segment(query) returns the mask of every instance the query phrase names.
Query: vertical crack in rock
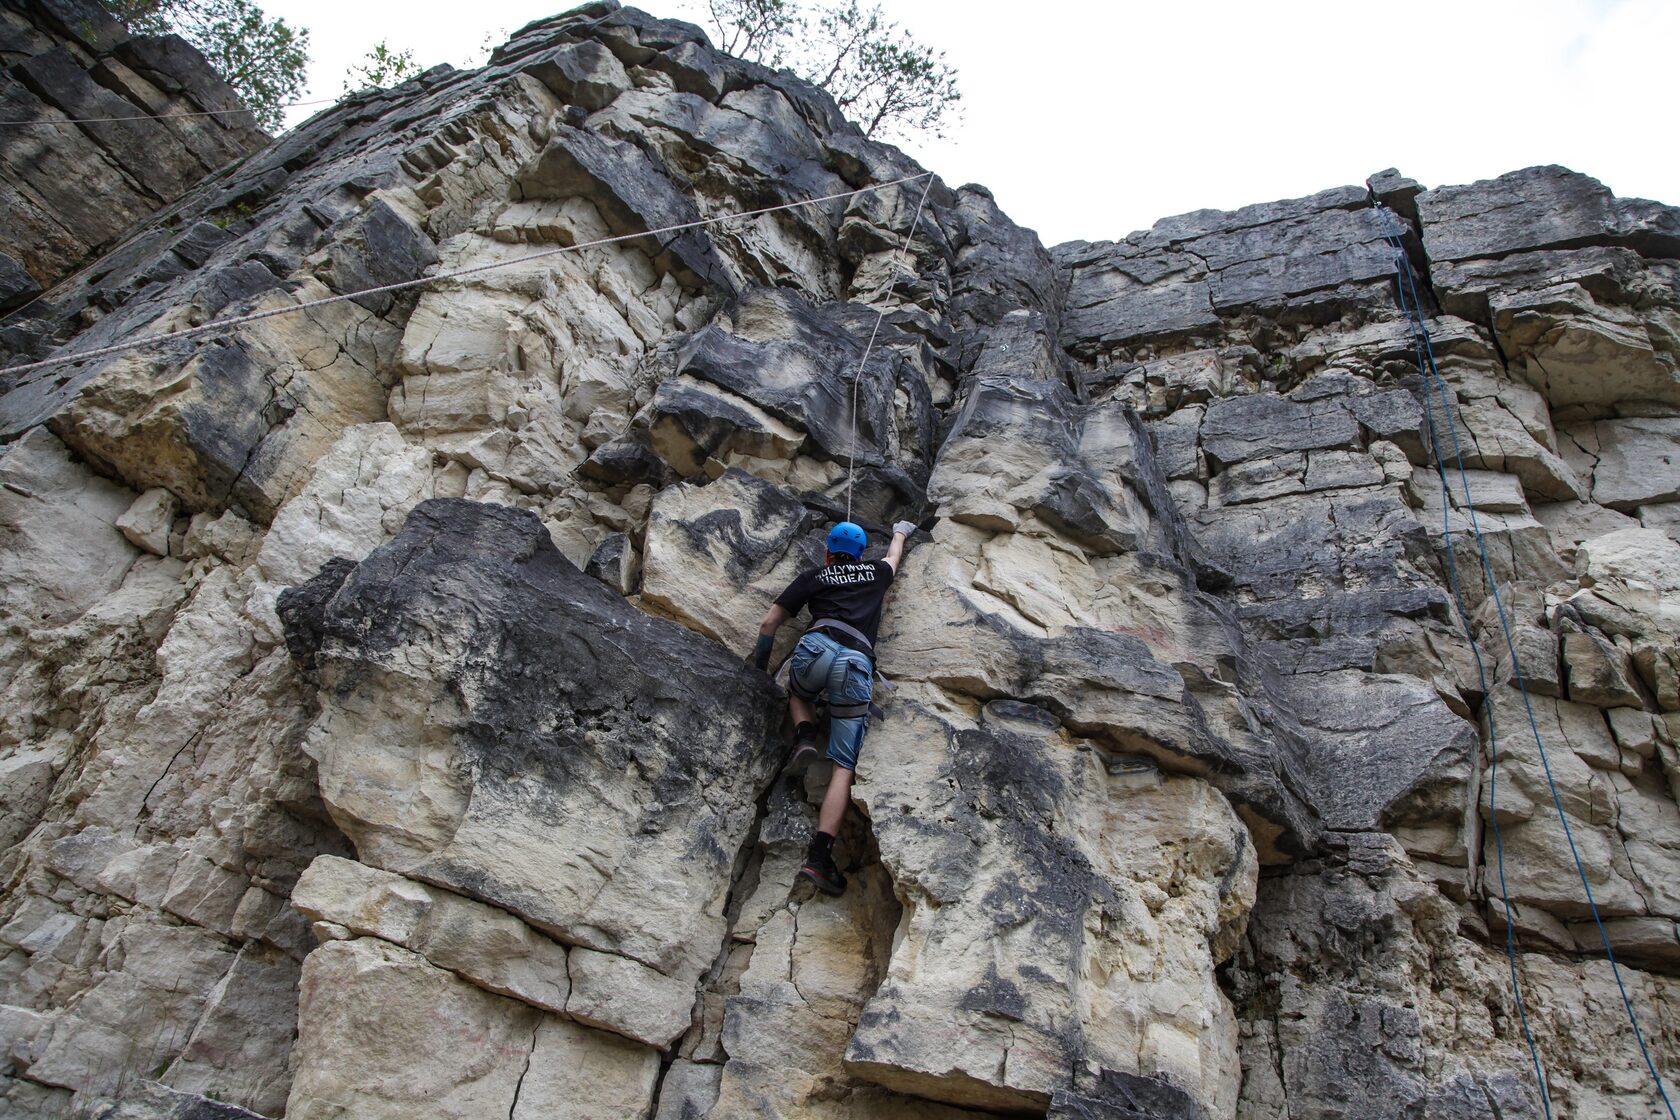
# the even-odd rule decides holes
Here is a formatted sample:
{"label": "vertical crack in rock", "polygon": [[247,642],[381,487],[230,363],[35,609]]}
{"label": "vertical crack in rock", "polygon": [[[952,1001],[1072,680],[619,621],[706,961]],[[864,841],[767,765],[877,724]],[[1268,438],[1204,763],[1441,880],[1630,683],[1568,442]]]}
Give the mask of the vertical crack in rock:
{"label": "vertical crack in rock", "polygon": [[538,1036],[542,1025],[540,1019],[533,1023],[529,1045],[526,1051],[523,1064],[514,1087],[508,1110],[508,1120],[518,1120],[518,1110],[519,1100],[536,1051]]}

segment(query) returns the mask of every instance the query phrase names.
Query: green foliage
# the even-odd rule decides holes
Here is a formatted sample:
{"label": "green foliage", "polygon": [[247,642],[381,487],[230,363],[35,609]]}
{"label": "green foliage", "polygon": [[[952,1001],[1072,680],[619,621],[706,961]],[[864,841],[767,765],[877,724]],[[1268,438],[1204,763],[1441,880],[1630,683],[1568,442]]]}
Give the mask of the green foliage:
{"label": "green foliage", "polygon": [[960,113],[956,70],[946,63],[944,53],[924,45],[884,15],[879,2],[865,8],[858,0],[804,9],[797,0],[708,0],[713,32],[720,48],[741,58],[787,69],[828,90],[848,117],[857,122],[868,136],[901,136],[924,130],[940,137]]}
{"label": "green foliage", "polygon": [[228,207],[223,207],[209,213],[209,220],[220,229],[226,230],[247,220],[254,211],[249,202],[241,200]]}
{"label": "green foliage", "polygon": [[218,74],[233,87],[264,129],[273,132],[282,127],[282,109],[298,98],[305,85],[305,72],[308,62],[308,29],[290,27],[283,19],[269,19],[252,0],[103,0],[106,8],[132,32],[142,34],[179,34],[199,50]]}
{"label": "green foliage", "polygon": [[351,66],[344,81],[345,94],[369,87],[388,87],[399,83],[421,72],[411,49],[392,51],[382,39],[357,63]]}
{"label": "green foliage", "polygon": [[722,51],[737,57],[775,67],[783,65],[789,50],[805,27],[806,19],[792,0],[707,0],[717,44]]}

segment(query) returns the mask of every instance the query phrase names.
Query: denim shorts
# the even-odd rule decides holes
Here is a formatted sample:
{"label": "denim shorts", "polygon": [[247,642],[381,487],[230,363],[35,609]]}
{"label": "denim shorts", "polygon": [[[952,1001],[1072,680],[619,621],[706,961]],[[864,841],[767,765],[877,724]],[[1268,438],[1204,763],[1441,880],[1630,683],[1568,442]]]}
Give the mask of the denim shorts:
{"label": "denim shorts", "polygon": [[[789,683],[794,694],[811,702],[825,695],[830,705],[868,704],[872,697],[873,665],[868,655],[842,645],[819,631],[801,637],[789,660]],[[867,712],[858,716],[839,718],[831,716],[827,757],[840,767],[855,771],[861,746],[868,724]]]}

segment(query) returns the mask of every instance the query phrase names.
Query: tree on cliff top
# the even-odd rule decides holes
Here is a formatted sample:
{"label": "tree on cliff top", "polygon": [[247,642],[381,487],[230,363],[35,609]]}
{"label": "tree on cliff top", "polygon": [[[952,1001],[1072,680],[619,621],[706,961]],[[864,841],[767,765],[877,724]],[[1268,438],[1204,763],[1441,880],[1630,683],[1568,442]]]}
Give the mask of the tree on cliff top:
{"label": "tree on cliff top", "polygon": [[238,93],[263,128],[273,133],[282,126],[282,108],[296,100],[304,88],[308,58],[308,29],[293,28],[280,18],[270,19],[252,0],[102,0],[106,9],[133,32],[141,34],[178,34],[199,50],[213,68]]}
{"label": "tree on cliff top", "polygon": [[713,29],[719,46],[729,54],[774,67],[784,67],[828,90],[848,117],[857,122],[868,136],[895,136],[926,130],[939,137],[958,114],[957,71],[944,61],[944,54],[921,43],[884,16],[879,2],[864,9],[857,0],[806,10],[795,0],[707,0]]}
{"label": "tree on cliff top", "polygon": [[343,91],[346,95],[371,87],[383,88],[398,84],[420,73],[421,68],[416,61],[412,48],[392,49],[383,38],[360,60],[351,66],[344,80]]}

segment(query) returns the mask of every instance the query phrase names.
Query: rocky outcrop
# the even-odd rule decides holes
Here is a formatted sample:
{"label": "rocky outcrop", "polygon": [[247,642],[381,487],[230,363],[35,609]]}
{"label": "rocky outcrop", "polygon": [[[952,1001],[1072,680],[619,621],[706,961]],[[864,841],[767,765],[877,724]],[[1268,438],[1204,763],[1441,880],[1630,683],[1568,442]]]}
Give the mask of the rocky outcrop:
{"label": "rocky outcrop", "polygon": [[[903,185],[692,230],[529,259],[583,241],[867,188],[921,172],[896,150],[864,141],[819,90],[716,52],[698,29],[601,2],[521,29],[480,72],[438,71],[350,99],[183,195],[135,241],[4,328],[13,360],[83,353],[125,337],[484,265],[495,267],[249,323],[220,336],[0,376],[3,728],[0,732],[0,1086],[12,1114],[737,1118],[1538,1116],[1527,1017],[1556,1116],[1645,1115],[1657,1106],[1553,809],[1552,780],[1658,1067],[1675,1065],[1680,865],[1680,503],[1661,463],[1676,452],[1676,214],[1555,167],[1430,192],[1392,172],[1371,180],[1401,233],[1398,263],[1364,188],[1162,222],[1121,242],[1043,247],[977,188],[933,183],[908,255],[897,251],[918,197]],[[764,611],[848,505],[865,524],[919,523],[880,631],[881,668],[896,684],[868,737],[838,852],[853,885],[841,899],[814,899],[795,879],[826,775],[780,779],[782,690],[743,661]],[[1442,384],[1420,382],[1393,285],[1397,262],[1423,294]]]}
{"label": "rocky outcrop", "polygon": [[[1674,870],[1667,840],[1678,826],[1668,770],[1632,764],[1614,730],[1642,743],[1645,726],[1675,721],[1655,696],[1673,649],[1667,520],[1657,504],[1673,406],[1674,210],[1614,197],[1592,180],[1559,168],[1535,168],[1488,183],[1421,193],[1389,173],[1372,184],[1401,214],[1407,266],[1434,305],[1429,325],[1444,384],[1421,383],[1393,303],[1393,254],[1382,261],[1373,210],[1352,190],[1225,214],[1170,219],[1119,244],[1058,246],[1070,282],[1063,345],[1087,364],[1091,399],[1126,401],[1147,420],[1190,534],[1232,582],[1243,631],[1282,678],[1273,687],[1309,755],[1301,773],[1328,831],[1314,858],[1262,883],[1244,950],[1231,973],[1244,1035],[1243,1115],[1526,1113],[1539,1107],[1533,1080],[1484,1050],[1516,1010],[1488,943],[1503,931],[1502,881],[1527,954],[1518,969],[1526,993],[1580,989],[1613,1014],[1622,1008],[1607,968],[1570,962],[1602,951],[1551,802],[1548,764],[1619,958],[1666,972],[1674,963],[1674,912],[1656,901]],[[1538,1030],[1553,1105],[1583,1115],[1615,1114],[1608,1071]],[[1498,616],[1506,611],[1548,759],[1535,747]],[[1488,666],[1484,683],[1457,633],[1456,580]],[[1593,1028],[1618,1032],[1616,1069],[1640,1071],[1630,1027],[1607,1013]],[[1604,585],[1591,576],[1594,555],[1641,555]],[[1390,958],[1402,916],[1421,956],[1411,965]],[[1475,992],[1475,1015],[1439,1004],[1445,991]],[[1410,975],[1420,981],[1373,987],[1361,977]],[[1441,986],[1443,944],[1460,978]],[[1637,471],[1626,466],[1630,449],[1652,439]],[[1648,528],[1617,510],[1652,510]],[[1487,576],[1499,580],[1505,600],[1492,602]],[[1625,613],[1598,603],[1635,598]],[[1473,532],[1489,545],[1485,570]],[[1648,1024],[1657,1004],[1636,1002]]]}
{"label": "rocky outcrop", "polygon": [[[0,312],[8,312],[38,296],[91,257],[109,250],[133,225],[182,195],[205,175],[251,153],[269,141],[234,92],[191,45],[177,35],[132,36],[94,0],[10,0],[0,12],[0,203],[9,218],[0,232]],[[148,254],[149,282],[166,282],[198,266],[223,232],[211,219],[171,255]],[[155,248],[155,229],[135,234]]]}

